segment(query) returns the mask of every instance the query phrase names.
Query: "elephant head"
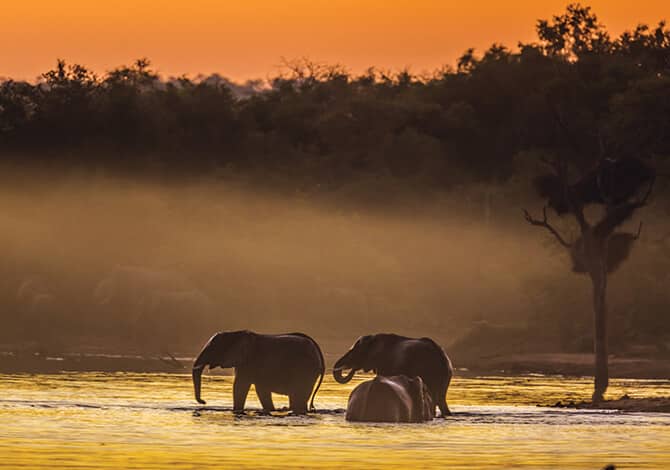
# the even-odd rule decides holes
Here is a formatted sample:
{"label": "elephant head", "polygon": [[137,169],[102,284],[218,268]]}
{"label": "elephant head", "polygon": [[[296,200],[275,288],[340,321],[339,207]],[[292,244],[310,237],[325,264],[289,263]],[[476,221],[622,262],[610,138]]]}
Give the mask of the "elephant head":
{"label": "elephant head", "polygon": [[196,401],[202,404],[206,403],[201,397],[201,377],[205,367],[209,366],[210,370],[216,367],[226,368],[237,367],[246,363],[252,351],[256,336],[254,333],[247,331],[236,331],[232,332],[220,332],[211,337],[195,360],[192,369],[192,375]]}
{"label": "elephant head", "polygon": [[[349,351],[336,362],[333,369],[333,376],[338,383],[344,384],[349,382],[358,370],[363,370],[366,372],[377,369],[383,345],[377,335],[368,335],[359,338]],[[346,369],[350,369],[349,373],[345,376],[341,373]]]}
{"label": "elephant head", "polygon": [[409,378],[408,383],[408,390],[412,399],[412,416],[417,422],[431,420],[435,417],[435,406],[429,391],[422,378],[417,376],[418,377]]}

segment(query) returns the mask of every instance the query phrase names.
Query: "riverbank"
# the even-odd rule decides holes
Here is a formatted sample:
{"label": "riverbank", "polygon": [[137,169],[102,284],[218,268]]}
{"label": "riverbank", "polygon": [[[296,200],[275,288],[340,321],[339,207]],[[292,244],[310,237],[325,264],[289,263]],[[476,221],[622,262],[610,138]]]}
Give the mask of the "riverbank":
{"label": "riverbank", "polygon": [[[451,357],[460,375],[510,375],[531,374],[558,375],[574,377],[589,376],[593,374],[593,354],[541,353],[539,354],[517,354],[480,358]],[[670,359],[661,357],[630,357],[610,356],[609,361],[610,377],[642,379],[670,379]]]}
{"label": "riverbank", "polygon": [[64,372],[131,372],[142,373],[161,372],[165,373],[172,372],[179,372],[183,373],[189,370],[191,359],[160,355],[145,356],[106,354],[71,354],[53,355],[2,353],[0,357],[0,373],[9,374],[29,373],[34,374],[48,374]]}
{"label": "riverbank", "polygon": [[[192,358],[168,355],[154,355],[150,356],[102,354],[66,354],[55,356],[44,356],[33,354],[0,353],[0,374],[54,374],[78,372],[183,374],[189,373]],[[471,367],[457,367],[455,372],[456,378],[463,379],[482,377],[509,377],[535,375],[571,377],[575,378],[591,376],[591,355],[573,354],[526,354],[457,362]],[[670,413],[670,397],[631,397],[625,394],[618,399],[605,401],[596,405],[578,399],[586,396],[563,395],[554,393],[553,401],[539,402],[538,406],[561,408],[622,411],[627,412]],[[670,378],[667,360],[646,358],[621,358],[611,357],[610,362],[610,374],[613,379],[658,379],[666,381]],[[233,371],[217,369],[212,373],[216,375],[230,375]],[[326,353],[326,360],[329,366],[336,360],[335,355]]]}
{"label": "riverbank", "polygon": [[[193,357],[154,354],[150,355],[135,355],[84,353],[75,353],[44,355],[33,353],[18,354],[13,352],[0,353],[0,373],[56,373],[64,371],[83,372],[99,371],[104,372],[173,372],[182,373],[189,370]],[[466,358],[452,357],[457,376],[465,377],[495,375],[521,375],[528,374],[559,375],[571,377],[592,376],[593,366],[592,354],[569,354],[557,353],[555,354],[519,354],[480,358]],[[647,379],[670,379],[670,360],[665,358],[621,357],[610,357],[610,376],[620,378]],[[324,355],[329,367],[340,356],[326,351]]]}
{"label": "riverbank", "polygon": [[670,397],[638,398],[632,398],[624,394],[621,398],[613,400],[607,400],[596,404],[589,402],[558,402],[552,407],[561,408],[582,409],[605,410],[632,412],[659,413],[670,413]]}

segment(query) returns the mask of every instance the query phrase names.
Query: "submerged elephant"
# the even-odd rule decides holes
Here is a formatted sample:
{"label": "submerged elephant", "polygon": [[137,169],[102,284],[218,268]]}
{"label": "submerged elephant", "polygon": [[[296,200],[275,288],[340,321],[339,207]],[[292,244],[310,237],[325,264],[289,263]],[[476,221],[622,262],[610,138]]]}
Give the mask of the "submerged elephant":
{"label": "submerged elephant", "polygon": [[[311,399],[309,409],[314,410],[314,398],[322,382],[325,370],[323,355],[317,343],[310,337],[301,333],[295,333],[276,335],[265,335],[243,330],[244,331],[221,332],[214,335],[203,348],[193,365],[192,374],[196,400],[202,404],[206,403],[201,397],[201,377],[205,366],[209,366],[210,370],[216,367],[226,368],[235,367],[235,376],[233,390],[234,411],[239,412],[243,411],[249,388],[253,384],[264,411],[269,412],[274,410],[272,392],[289,396],[289,409],[298,415],[308,412],[308,403]],[[313,384],[319,379],[315,390]]]}
{"label": "submerged elephant", "polygon": [[[446,402],[446,394],[453,374],[453,370],[451,362],[441,347],[430,338],[410,338],[393,334],[377,334],[360,337],[348,352],[338,360],[334,366],[333,375],[336,381],[343,384],[350,382],[357,370],[373,371],[378,375],[385,376],[404,375],[410,377],[421,377],[430,392],[433,403],[438,406],[443,417],[451,414]],[[347,376],[343,377],[343,369],[351,369]]]}
{"label": "submerged elephant", "polygon": [[403,375],[389,377],[383,376],[377,376],[373,379],[362,383],[355,387],[349,397],[346,414],[346,420],[350,421],[371,422],[400,422],[417,423],[432,420],[435,416],[435,407],[428,389],[420,377],[411,378]]}

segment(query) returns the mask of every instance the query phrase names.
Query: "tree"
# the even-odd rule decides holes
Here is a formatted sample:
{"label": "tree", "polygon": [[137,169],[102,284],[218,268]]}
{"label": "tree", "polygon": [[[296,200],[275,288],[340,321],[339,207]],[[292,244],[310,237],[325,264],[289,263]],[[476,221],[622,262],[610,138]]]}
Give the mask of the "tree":
{"label": "tree", "polygon": [[582,6],[578,3],[568,5],[564,14],[554,16],[552,21],[542,20],[538,21],[537,30],[540,41],[548,55],[560,57],[570,61],[574,61],[591,54],[600,54],[608,52],[612,46],[609,35],[590,8]]}
{"label": "tree", "polygon": [[[539,119],[542,127],[528,134],[526,145],[543,150],[551,159],[552,173],[535,179],[536,190],[546,203],[542,218],[538,219],[523,211],[529,224],[547,229],[570,253],[574,272],[589,275],[593,291],[595,375],[593,403],[601,401],[608,385],[607,279],[627,258],[639,234],[618,232],[618,228],[646,203],[652,190],[655,173],[644,161],[666,154],[668,146],[662,130],[667,122],[666,92],[661,91],[667,83],[666,68],[670,40],[663,22],[652,34],[644,26],[613,41],[588,7],[571,4],[564,14],[537,23],[539,44],[535,45],[551,63],[554,72],[549,80],[537,87]],[[566,240],[547,220],[547,206],[561,216],[571,216],[578,226],[579,236],[573,241]],[[602,208],[600,220],[588,221],[584,210],[589,204]],[[581,176],[571,183],[569,169],[577,168]]]}
{"label": "tree", "polygon": [[[543,219],[537,219],[524,209],[525,220],[531,225],[546,228],[562,246],[570,251],[574,272],[587,274],[591,280],[593,293],[594,329],[595,379],[592,401],[596,403],[602,401],[609,382],[608,361],[608,332],[607,287],[608,275],[615,271],[627,257],[634,242],[640,237],[641,224],[636,235],[615,230],[646,204],[653,187],[654,172],[639,160],[602,158],[598,166],[583,176],[573,185],[568,182],[566,160],[553,161],[554,174],[542,176],[535,181],[538,192],[559,215],[570,214],[578,224],[580,236],[572,242],[568,242],[548,221],[546,205],[543,210]],[[595,223],[589,222],[583,212],[587,203],[595,203],[604,206],[604,215]],[[642,196],[638,196],[638,192],[646,184],[647,188]]]}

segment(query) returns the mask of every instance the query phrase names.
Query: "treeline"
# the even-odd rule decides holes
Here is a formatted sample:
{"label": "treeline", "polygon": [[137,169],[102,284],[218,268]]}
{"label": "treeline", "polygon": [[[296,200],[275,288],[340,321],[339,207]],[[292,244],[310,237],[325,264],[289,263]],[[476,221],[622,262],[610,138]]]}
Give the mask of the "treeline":
{"label": "treeline", "polygon": [[384,175],[424,187],[445,187],[465,181],[503,181],[515,172],[515,158],[524,151],[540,158],[562,153],[582,169],[604,155],[614,158],[631,155],[647,158],[670,156],[670,31],[663,22],[652,28],[642,25],[613,38],[589,8],[571,4],[563,14],[537,23],[537,40],[512,50],[496,43],[480,56],[470,49],[458,61],[457,68],[446,67],[425,78],[406,71],[387,73],[373,69],[356,76],[339,66],[325,66],[306,61],[287,62],[285,70],[267,83],[254,82],[243,88],[220,77],[161,79],[144,59],[99,76],[81,65],[68,65],[62,60],[37,83],[7,80],[0,83],[0,151],[4,158],[27,164],[102,168],[136,173],[201,174],[218,170],[255,171],[300,182],[307,189],[334,187],[363,175]]}

